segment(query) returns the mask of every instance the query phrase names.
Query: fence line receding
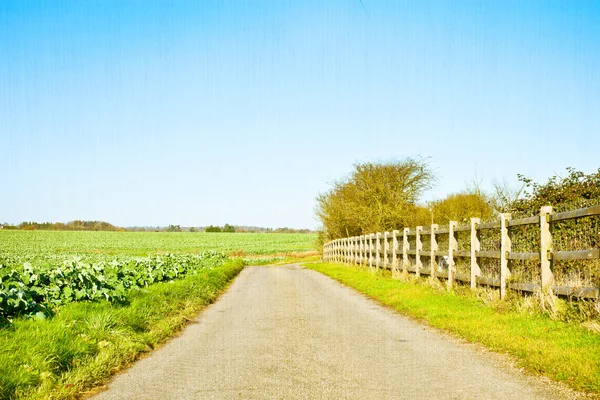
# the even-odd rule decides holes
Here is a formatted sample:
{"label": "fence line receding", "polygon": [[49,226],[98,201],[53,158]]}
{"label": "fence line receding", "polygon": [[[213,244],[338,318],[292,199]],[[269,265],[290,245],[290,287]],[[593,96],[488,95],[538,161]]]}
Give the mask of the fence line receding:
{"label": "fence line receding", "polygon": [[[481,223],[479,218],[470,218],[470,224],[461,225],[456,221],[451,221],[444,228],[435,223],[428,227],[418,226],[413,229],[405,228],[401,231],[381,232],[333,240],[323,245],[323,260],[368,266],[374,268],[390,269],[395,276],[412,273],[418,276],[445,279],[449,288],[457,281],[469,284],[473,288],[482,285],[500,288],[500,297],[504,298],[508,289],[524,292],[534,292],[540,289],[547,293],[591,299],[600,299],[600,288],[596,287],[554,285],[553,265],[555,261],[590,260],[600,260],[600,252],[598,248],[581,250],[553,251],[553,243],[552,224],[556,222],[600,215],[600,205],[554,214],[552,205],[541,207],[539,215],[512,220],[509,213],[500,214],[498,221]],[[529,225],[539,226],[539,251],[517,252],[512,250],[513,230],[517,227],[524,227]],[[510,279],[512,263],[517,260],[532,262],[539,268],[540,283],[517,281]],[[481,234],[486,231],[492,231],[499,234],[499,250],[482,250]],[[495,277],[483,275],[480,263],[485,259],[499,261],[499,276]],[[458,235],[462,233],[470,235],[469,250],[460,250],[458,244]],[[468,262],[469,273],[456,273],[456,260]],[[438,241],[447,239],[446,250],[439,250]],[[428,248],[424,249],[423,240],[429,243]]]}

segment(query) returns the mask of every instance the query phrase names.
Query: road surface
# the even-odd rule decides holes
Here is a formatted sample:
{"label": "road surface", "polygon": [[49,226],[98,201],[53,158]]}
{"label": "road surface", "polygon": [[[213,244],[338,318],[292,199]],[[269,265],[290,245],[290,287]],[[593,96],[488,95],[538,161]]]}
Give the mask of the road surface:
{"label": "road surface", "polygon": [[94,396],[94,400],[117,399],[518,399],[555,399],[567,396],[536,378],[526,376],[500,362],[498,357],[477,350],[475,346],[461,343],[385,308],[327,277],[298,265],[289,265],[280,267],[247,267],[216,303],[210,306],[180,335],[118,376],[108,384],[108,389]]}

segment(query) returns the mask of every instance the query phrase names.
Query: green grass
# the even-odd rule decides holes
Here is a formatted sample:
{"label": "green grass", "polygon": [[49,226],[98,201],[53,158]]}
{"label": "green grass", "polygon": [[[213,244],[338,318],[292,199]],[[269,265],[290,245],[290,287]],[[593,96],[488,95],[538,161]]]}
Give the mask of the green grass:
{"label": "green grass", "polygon": [[542,374],[554,380],[566,383],[573,388],[600,394],[600,334],[591,331],[579,325],[554,320],[542,315],[533,315],[516,312],[507,307],[494,307],[485,304],[473,296],[467,296],[441,290],[419,282],[393,280],[389,273],[374,273],[362,268],[330,263],[315,263],[306,266],[333,278],[404,314],[425,322],[432,326],[455,334],[469,341],[479,343],[494,351],[512,355],[519,366],[530,372]]}
{"label": "green grass", "polygon": [[113,304],[104,301],[75,303],[59,308],[55,317],[45,320],[19,319],[10,327],[0,330],[0,398],[53,399],[75,398],[81,393],[105,381],[112,374],[138,358],[141,354],[154,348],[178,331],[205,306],[215,300],[218,295],[244,266],[240,259],[218,267],[205,269],[195,275],[168,283],[155,284],[142,291],[130,292],[125,304]]}

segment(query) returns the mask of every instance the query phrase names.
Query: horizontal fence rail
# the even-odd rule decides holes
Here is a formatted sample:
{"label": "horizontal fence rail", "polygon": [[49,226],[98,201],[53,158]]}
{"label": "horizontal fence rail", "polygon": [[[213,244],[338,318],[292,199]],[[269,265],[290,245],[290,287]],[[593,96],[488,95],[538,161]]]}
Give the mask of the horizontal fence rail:
{"label": "horizontal fence rail", "polygon": [[[473,288],[482,285],[499,288],[501,298],[505,297],[507,289],[532,293],[540,290],[558,295],[590,299],[600,299],[600,287],[575,287],[554,285],[553,268],[553,261],[588,260],[600,259],[600,249],[590,249],[570,251],[552,251],[552,241],[551,224],[560,221],[600,215],[600,205],[581,209],[553,214],[551,205],[542,207],[538,216],[511,220],[510,213],[501,214],[498,222],[481,223],[479,218],[471,218],[470,224],[461,226],[454,220],[444,227],[434,224],[429,227],[418,226],[414,229],[405,228],[401,231],[383,232],[333,240],[323,245],[323,260],[360,265],[367,265],[372,268],[390,269],[393,275],[412,273],[418,276],[422,275],[446,280],[449,288],[457,281],[469,284]],[[510,227],[535,225],[540,227],[540,252],[512,252]],[[514,259],[539,262],[541,285],[527,282],[509,282],[510,264]],[[482,251],[480,233],[484,230],[500,230],[500,251]],[[479,260],[484,258],[500,260],[500,278],[482,276]],[[459,258],[470,259],[470,274],[456,274],[455,261]],[[457,232],[470,232],[470,250],[459,250]],[[438,251],[438,238],[442,235],[448,235],[448,251]],[[447,270],[439,271],[437,261],[440,256],[447,265]],[[424,251],[422,241],[425,236],[429,239],[430,248]],[[410,244],[414,238],[414,249]]]}

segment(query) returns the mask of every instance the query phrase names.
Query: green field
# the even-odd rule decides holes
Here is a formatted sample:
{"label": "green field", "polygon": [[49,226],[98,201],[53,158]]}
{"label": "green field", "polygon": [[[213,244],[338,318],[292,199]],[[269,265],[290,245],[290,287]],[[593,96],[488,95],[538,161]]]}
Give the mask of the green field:
{"label": "green field", "polygon": [[132,361],[161,343],[184,326],[186,322],[217,296],[247,263],[265,263],[315,250],[316,234],[260,233],[213,233],[24,231],[0,230],[0,355],[0,398],[72,398],[109,377],[113,371]]}
{"label": "green field", "polygon": [[122,301],[129,291],[135,291],[159,282],[181,279],[198,273],[201,269],[217,267],[227,261],[228,255],[239,257],[250,257],[246,262],[263,263],[276,261],[288,254],[314,250],[315,235],[296,234],[217,233],[96,232],[52,231],[0,231],[0,323],[10,323],[13,318],[24,316],[44,318],[53,314],[55,308],[69,303],[90,300]]}
{"label": "green field", "polygon": [[0,230],[0,257],[8,255],[19,255],[40,256],[73,254],[84,255],[123,255],[144,256],[169,253],[180,254],[196,254],[207,251],[253,255],[270,255],[280,253],[299,252],[315,250],[317,234],[272,233],[202,233],[180,232],[87,232],[65,231],[22,231]]}

